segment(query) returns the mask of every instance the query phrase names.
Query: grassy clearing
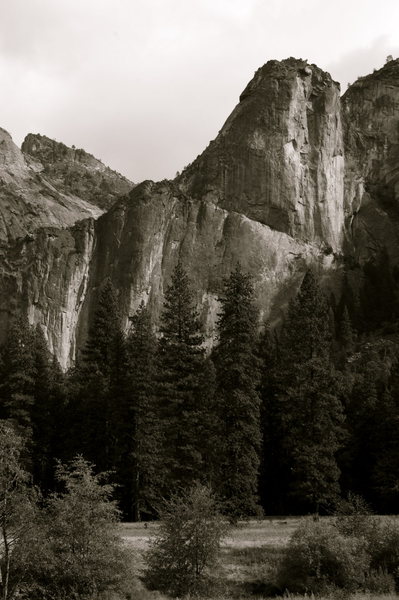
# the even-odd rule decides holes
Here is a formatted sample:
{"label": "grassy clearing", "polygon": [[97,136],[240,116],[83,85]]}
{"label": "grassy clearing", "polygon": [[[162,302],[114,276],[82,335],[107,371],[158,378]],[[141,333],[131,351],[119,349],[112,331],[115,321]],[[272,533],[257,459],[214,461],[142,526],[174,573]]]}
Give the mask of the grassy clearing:
{"label": "grassy clearing", "polygon": [[[263,582],[273,580],[273,574],[288,542],[291,535],[298,527],[301,522],[309,517],[288,517],[280,519],[255,520],[241,523],[230,530],[229,534],[223,541],[221,554],[216,576],[218,583],[218,589],[215,595],[215,600],[262,600],[273,596],[273,589]],[[143,555],[154,532],[159,526],[155,523],[126,523],[121,525],[121,535],[128,545],[136,550],[139,568],[144,566]],[[398,600],[398,595],[387,595],[355,594],[350,597],[354,600]],[[166,596],[140,588],[134,600],[166,600]],[[348,600],[348,595],[337,593],[330,600]],[[287,595],[283,597],[288,600],[304,600],[304,596]]]}
{"label": "grassy clearing", "polygon": [[[257,520],[240,523],[237,527],[232,528],[227,536],[223,541],[220,561],[216,576],[219,584],[218,598],[225,599],[246,598],[254,595],[258,596],[267,590],[261,589],[260,581],[264,578],[266,572],[274,568],[293,531],[297,528],[301,520],[297,518],[271,519],[261,521]],[[125,541],[136,553],[139,569],[144,566],[143,555],[148,546],[151,537],[158,527],[157,523],[123,523],[120,530],[121,535]],[[138,600],[161,600],[164,596],[143,590]]]}

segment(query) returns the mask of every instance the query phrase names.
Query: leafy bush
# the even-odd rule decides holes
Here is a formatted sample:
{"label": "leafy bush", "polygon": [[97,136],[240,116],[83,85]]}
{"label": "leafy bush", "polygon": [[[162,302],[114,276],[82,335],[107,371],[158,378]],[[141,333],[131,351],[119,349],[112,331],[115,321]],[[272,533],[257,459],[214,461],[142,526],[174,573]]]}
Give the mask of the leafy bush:
{"label": "leafy bush", "polygon": [[375,594],[394,594],[395,590],[395,580],[392,574],[388,573],[386,570],[380,568],[376,570],[371,569],[367,575],[365,585],[365,589],[369,592]]}
{"label": "leafy bush", "polygon": [[376,524],[376,522],[372,515],[370,507],[364,499],[360,496],[355,494],[349,493],[347,500],[340,500],[336,506],[334,525],[343,535],[359,537],[364,536],[368,538],[373,535]]}
{"label": "leafy bush", "polygon": [[225,525],[218,514],[213,496],[207,487],[196,485],[183,496],[175,496],[165,503],[164,507],[160,514],[161,522],[146,556],[147,568],[145,575],[145,581],[150,588],[159,590],[175,596],[189,594],[205,593],[210,586],[209,569],[215,564],[219,550],[221,539],[225,532]]}
{"label": "leafy bush", "polygon": [[10,600],[14,598],[24,577],[21,558],[30,539],[32,527],[37,511],[37,498],[35,489],[29,486],[29,476],[22,466],[22,457],[25,450],[23,440],[11,423],[0,419],[0,595],[3,600]]}
{"label": "leafy bush", "polygon": [[322,522],[306,521],[292,536],[286,553],[281,562],[278,577],[278,582],[281,589],[296,593],[321,593],[334,587],[342,588],[352,591],[363,588],[365,580],[370,564],[370,558],[366,549],[366,544],[364,540],[342,535],[333,525]]}
{"label": "leafy bush", "polygon": [[396,521],[389,519],[382,520],[372,515],[369,507],[361,497],[354,495],[349,495],[348,500],[340,503],[334,525],[343,535],[359,539],[363,539],[366,543],[368,553],[370,557],[371,569],[366,586],[369,591],[378,591],[370,588],[379,580],[382,587],[389,587],[389,581],[391,584],[394,576],[399,583],[399,525]]}
{"label": "leafy bush", "polygon": [[362,498],[353,495],[340,503],[335,518],[331,520],[316,522],[308,521],[293,534],[286,552],[280,563],[278,578],[280,589],[295,592],[327,593],[339,589],[348,592],[361,590],[373,593],[387,594],[399,587],[399,523],[392,519],[382,519],[371,514],[369,508]]}
{"label": "leafy bush", "polygon": [[378,523],[372,532],[368,539],[369,548],[369,552],[371,556],[371,564],[374,569],[381,569],[394,576],[397,584],[399,581],[399,524],[390,519],[386,521]]}
{"label": "leafy bush", "polygon": [[35,533],[31,540],[30,548],[26,548],[24,556],[26,584],[19,597],[40,600],[65,600],[96,597],[107,592],[117,592],[127,597],[129,584],[133,579],[132,568],[132,559],[116,530],[118,512],[114,504],[109,498],[112,488],[102,482],[102,476],[93,474],[91,465],[79,456],[68,466],[59,465],[57,472],[58,483],[63,485],[64,489],[62,493],[53,495],[39,517]]}

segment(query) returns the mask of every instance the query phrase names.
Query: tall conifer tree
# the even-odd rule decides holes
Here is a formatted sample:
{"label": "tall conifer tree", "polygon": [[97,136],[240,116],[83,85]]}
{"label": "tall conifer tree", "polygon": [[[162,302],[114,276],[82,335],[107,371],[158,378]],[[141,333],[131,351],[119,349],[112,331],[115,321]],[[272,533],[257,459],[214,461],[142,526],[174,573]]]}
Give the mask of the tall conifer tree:
{"label": "tall conifer tree", "polygon": [[164,309],[162,314],[157,364],[158,386],[158,397],[161,405],[166,484],[167,492],[173,491],[177,487],[184,487],[203,477],[203,468],[202,451],[198,434],[202,418],[202,396],[200,384],[204,363],[203,337],[200,332],[200,326],[187,274],[179,261],[173,272],[171,283],[165,292]]}
{"label": "tall conifer tree", "polygon": [[330,360],[331,336],[329,325],[329,306],[312,270],[306,273],[297,296],[291,303],[281,339],[279,385],[279,401],[284,440],[283,451],[287,458],[286,468],[292,474],[288,491],[302,504],[302,509],[308,507],[318,511],[320,505],[332,502],[339,491],[339,471],[336,460],[336,454],[342,443],[343,435],[343,409],[339,397],[338,380]]}
{"label": "tall conifer tree", "polygon": [[43,489],[49,490],[53,481],[52,473],[54,469],[54,433],[56,426],[56,421],[54,400],[52,384],[51,358],[42,329],[38,325],[34,331],[34,367],[33,371],[34,389],[34,402],[32,408],[32,431],[33,435],[32,444],[33,474],[35,482]]}
{"label": "tall conifer tree", "polygon": [[74,453],[80,452],[101,471],[107,470],[112,467],[112,459],[113,433],[111,425],[112,417],[112,399],[110,395],[112,370],[115,365],[114,354],[121,336],[119,315],[116,292],[110,279],[106,279],[101,287],[97,305],[91,325],[89,329],[88,338],[75,372],[75,382],[73,386],[77,392],[70,405],[74,424],[74,434],[77,440],[77,447],[73,448]]}
{"label": "tall conifer tree", "polygon": [[157,343],[152,328],[149,312],[142,302],[132,321],[132,325],[126,341],[127,379],[127,392],[118,407],[115,429],[118,433],[116,464],[120,488],[121,507],[126,518],[135,521],[140,520],[143,515],[153,514],[162,488],[163,471],[161,459],[161,444],[159,410],[155,392],[155,360]]}
{"label": "tall conifer tree", "polygon": [[216,399],[218,404],[221,446],[219,470],[219,494],[223,502],[225,512],[234,518],[244,515],[254,514],[257,510],[257,490],[261,436],[260,429],[260,400],[257,390],[258,380],[257,335],[258,315],[254,302],[254,291],[250,276],[242,272],[238,264],[236,268],[225,282],[223,292],[220,298],[221,310],[218,321],[219,333],[219,344],[215,352],[216,377],[217,383]]}
{"label": "tall conifer tree", "polygon": [[283,432],[278,391],[278,374],[279,354],[278,339],[267,323],[260,339],[259,349],[260,367],[260,377],[259,392],[261,400],[261,418],[262,440],[261,467],[259,487],[262,505],[265,510],[266,514],[284,514],[286,508],[283,503],[285,499],[281,495],[281,489],[287,489],[287,475],[284,468],[285,459],[282,440]]}
{"label": "tall conifer tree", "polygon": [[13,320],[9,328],[5,344],[2,350],[1,416],[11,420],[22,434],[30,439],[32,432],[32,422],[31,418],[34,401],[34,371],[35,367],[34,360],[34,331],[25,316],[19,316]]}

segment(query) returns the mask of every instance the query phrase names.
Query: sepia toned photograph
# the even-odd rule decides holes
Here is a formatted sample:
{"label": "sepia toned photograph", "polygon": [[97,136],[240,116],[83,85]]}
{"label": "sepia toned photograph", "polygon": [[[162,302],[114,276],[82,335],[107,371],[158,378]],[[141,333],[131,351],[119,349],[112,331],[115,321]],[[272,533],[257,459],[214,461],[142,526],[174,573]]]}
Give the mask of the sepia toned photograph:
{"label": "sepia toned photograph", "polygon": [[0,600],[399,600],[399,0],[155,0],[0,0]]}

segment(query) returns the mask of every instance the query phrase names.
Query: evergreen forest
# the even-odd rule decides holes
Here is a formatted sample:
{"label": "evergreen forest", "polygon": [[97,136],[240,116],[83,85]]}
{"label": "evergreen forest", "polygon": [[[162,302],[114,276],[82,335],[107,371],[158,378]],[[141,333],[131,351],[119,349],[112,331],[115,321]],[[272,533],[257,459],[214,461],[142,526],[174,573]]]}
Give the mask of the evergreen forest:
{"label": "evergreen forest", "polygon": [[274,329],[260,320],[251,277],[238,266],[223,283],[214,348],[206,351],[189,275],[179,261],[165,293],[160,326],[157,336],[147,308],[141,304],[125,334],[118,313],[118,295],[109,279],[103,282],[86,343],[73,367],[65,374],[49,351],[41,328],[30,326],[25,315],[15,315],[1,351],[0,419],[9,421],[25,442],[24,466],[45,498],[57,491],[56,462],[68,462],[78,455],[93,465],[96,473],[108,472],[118,506],[126,522],[157,519],[162,500],[200,483],[213,490],[223,513],[233,521],[247,516],[320,513],[331,514],[341,499],[356,493],[380,513],[396,512],[399,495],[399,381],[395,286],[382,267],[369,271],[361,294],[355,298],[347,285],[338,303],[324,292],[313,269],[306,272],[296,296],[291,300],[282,325]]}

